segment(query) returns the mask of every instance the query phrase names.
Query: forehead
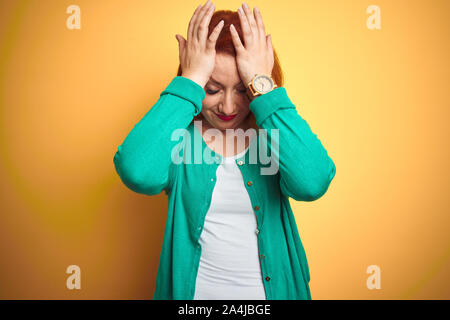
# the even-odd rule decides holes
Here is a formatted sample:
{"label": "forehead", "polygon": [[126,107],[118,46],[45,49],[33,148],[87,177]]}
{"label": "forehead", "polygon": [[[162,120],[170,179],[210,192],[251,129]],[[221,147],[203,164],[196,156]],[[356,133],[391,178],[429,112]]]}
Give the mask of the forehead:
{"label": "forehead", "polygon": [[236,60],[233,56],[227,54],[217,53],[215,60],[215,66],[211,77],[215,80],[226,86],[234,86],[240,83],[241,81],[238,71]]}

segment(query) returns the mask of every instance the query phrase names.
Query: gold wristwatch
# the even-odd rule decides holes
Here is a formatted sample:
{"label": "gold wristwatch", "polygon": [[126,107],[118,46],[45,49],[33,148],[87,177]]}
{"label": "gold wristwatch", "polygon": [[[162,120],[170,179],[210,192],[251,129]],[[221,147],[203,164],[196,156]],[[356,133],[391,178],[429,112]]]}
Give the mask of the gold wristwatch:
{"label": "gold wristwatch", "polygon": [[270,76],[262,74],[256,74],[250,82],[248,83],[247,88],[247,93],[250,99],[251,100],[260,95],[267,93],[271,91],[277,87],[274,80]]}

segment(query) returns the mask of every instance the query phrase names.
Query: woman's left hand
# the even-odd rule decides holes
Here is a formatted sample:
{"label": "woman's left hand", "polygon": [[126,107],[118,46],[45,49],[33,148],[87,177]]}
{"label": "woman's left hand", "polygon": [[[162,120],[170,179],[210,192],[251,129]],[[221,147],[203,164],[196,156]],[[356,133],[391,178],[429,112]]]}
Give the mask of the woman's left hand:
{"label": "woman's left hand", "polygon": [[247,87],[249,83],[256,74],[263,74],[271,76],[274,63],[274,56],[272,43],[270,34],[266,37],[265,28],[260,11],[256,6],[253,13],[245,2],[238,10],[245,46],[242,43],[236,30],[233,25],[229,26],[234,46],[236,50],[236,59],[239,73],[244,85]]}

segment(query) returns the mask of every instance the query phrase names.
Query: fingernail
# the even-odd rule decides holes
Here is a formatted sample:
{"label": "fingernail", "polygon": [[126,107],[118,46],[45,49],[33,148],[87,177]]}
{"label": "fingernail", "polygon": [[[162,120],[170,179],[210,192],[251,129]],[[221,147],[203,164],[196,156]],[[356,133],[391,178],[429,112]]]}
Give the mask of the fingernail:
{"label": "fingernail", "polygon": [[238,13],[241,14],[243,13],[242,8],[243,7],[239,7],[238,9]]}
{"label": "fingernail", "polygon": [[248,9],[249,8],[247,4],[244,2],[243,3],[244,8]]}
{"label": "fingernail", "polygon": [[259,9],[255,6],[254,8],[255,12],[259,12]]}

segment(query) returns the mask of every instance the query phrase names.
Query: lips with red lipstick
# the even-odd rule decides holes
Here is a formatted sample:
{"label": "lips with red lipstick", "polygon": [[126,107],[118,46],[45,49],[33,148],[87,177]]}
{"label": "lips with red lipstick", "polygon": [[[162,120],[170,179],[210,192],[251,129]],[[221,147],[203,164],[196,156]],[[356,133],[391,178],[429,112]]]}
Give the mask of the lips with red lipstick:
{"label": "lips with red lipstick", "polygon": [[229,121],[235,118],[236,115],[226,116],[221,115],[217,114],[216,114],[221,120],[225,121]]}

